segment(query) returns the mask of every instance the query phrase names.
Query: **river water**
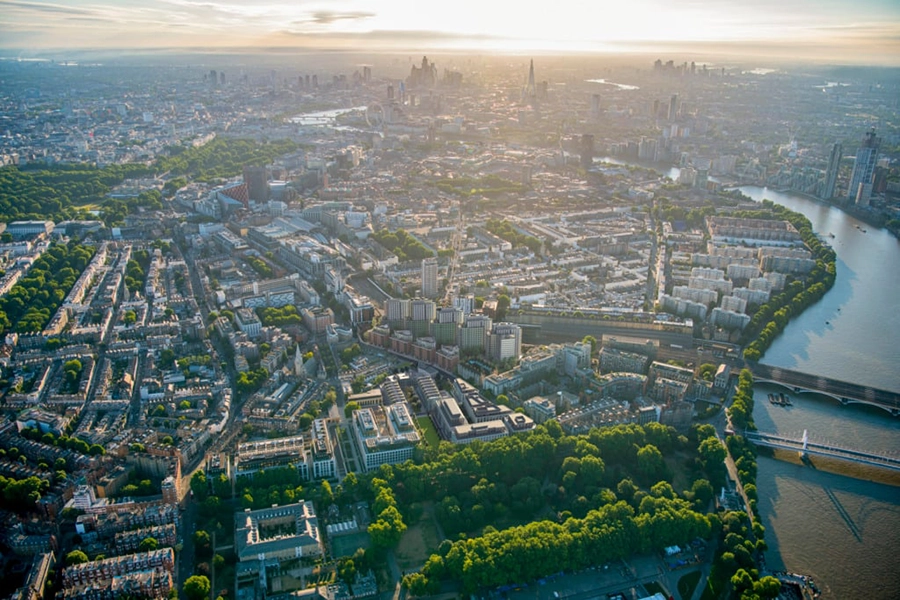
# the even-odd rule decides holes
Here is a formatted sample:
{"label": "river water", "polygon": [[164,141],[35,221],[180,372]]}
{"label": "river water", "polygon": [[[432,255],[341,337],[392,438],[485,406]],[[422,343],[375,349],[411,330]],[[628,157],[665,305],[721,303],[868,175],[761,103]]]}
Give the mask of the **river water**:
{"label": "river water", "polygon": [[[890,599],[900,597],[900,488],[851,478],[765,457],[759,457],[757,482],[760,512],[767,531],[768,567],[811,575],[827,599]],[[837,282],[821,301],[793,320],[768,350],[762,362],[769,364],[900,392],[900,311],[895,310],[900,291],[900,243],[885,231],[872,228],[837,209],[801,197],[756,187],[741,187],[741,191],[757,201],[767,198],[808,216],[815,232],[833,246],[837,255]],[[754,419],[760,431],[799,437],[807,429],[811,440],[824,441],[862,450],[900,454],[900,420],[878,409],[853,405],[843,407],[829,398],[812,394],[792,395],[793,407],[774,406],[767,401],[767,393],[783,390],[758,384],[754,391]]]}

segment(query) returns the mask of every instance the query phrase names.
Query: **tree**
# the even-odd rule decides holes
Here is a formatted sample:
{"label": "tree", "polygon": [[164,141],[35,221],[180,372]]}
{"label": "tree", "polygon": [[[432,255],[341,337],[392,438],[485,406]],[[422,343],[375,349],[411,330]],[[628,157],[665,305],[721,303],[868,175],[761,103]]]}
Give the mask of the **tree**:
{"label": "tree", "polygon": [[159,547],[158,541],[153,537],[148,537],[143,539],[140,543],[138,548],[140,552],[147,552],[155,550]]}
{"label": "tree", "polygon": [[781,589],[781,583],[777,578],[770,576],[764,576],[758,581],[753,583],[753,591],[762,598],[777,598]]}
{"label": "tree", "polygon": [[208,495],[208,481],[204,471],[201,469],[196,472],[192,477],[190,483],[190,488],[196,498],[201,501],[205,500]]}
{"label": "tree", "polygon": [[497,321],[502,321],[506,318],[507,311],[511,303],[511,300],[509,296],[505,294],[499,294],[497,301],[496,317]]}
{"label": "tree", "polygon": [[596,354],[597,348],[597,339],[592,335],[588,335],[583,338],[582,342],[590,344],[591,348],[591,355]]}
{"label": "tree", "polygon": [[199,530],[194,533],[194,542],[197,547],[198,554],[209,555],[211,552],[211,536],[206,530]]}
{"label": "tree", "polygon": [[72,384],[78,381],[82,370],[82,363],[77,359],[72,359],[64,363],[63,369],[65,377],[67,383]]}
{"label": "tree", "polygon": [[104,447],[98,444],[92,444],[89,449],[89,454],[92,456],[100,456],[105,455],[106,451]]}
{"label": "tree", "polygon": [[379,513],[377,521],[369,525],[368,532],[370,534],[373,544],[385,548],[396,546],[407,527],[403,521],[400,513],[395,506],[390,506]]}
{"label": "tree", "polygon": [[188,578],[185,583],[183,590],[188,599],[189,600],[205,600],[209,597],[211,586],[209,579],[205,576],[201,575],[195,575]]}
{"label": "tree", "polygon": [[326,480],[323,480],[320,486],[320,492],[322,501],[324,505],[329,505],[334,501],[334,497],[330,483]]}
{"label": "tree", "polygon": [[82,564],[89,562],[88,556],[82,551],[77,549],[67,553],[65,561],[67,566],[71,566],[75,565]]}
{"label": "tree", "polygon": [[640,448],[637,453],[637,469],[644,477],[646,482],[655,482],[662,478],[666,471],[666,467],[664,459],[661,453],[656,446],[649,444]]}
{"label": "tree", "polygon": [[698,376],[705,381],[713,382],[718,367],[712,363],[705,363],[700,365],[698,369]]}
{"label": "tree", "polygon": [[339,576],[347,585],[351,585],[356,581],[357,569],[353,559],[346,559],[339,564],[338,572]]}
{"label": "tree", "polygon": [[164,348],[160,353],[159,361],[159,365],[161,369],[170,369],[174,366],[175,360],[175,351],[169,348]]}
{"label": "tree", "polygon": [[708,437],[699,444],[698,451],[699,457],[705,469],[715,468],[720,466],[725,459],[727,453],[725,448],[719,440],[715,437]]}
{"label": "tree", "polygon": [[354,401],[350,401],[345,405],[344,409],[344,413],[346,418],[350,418],[353,412],[360,409],[360,404]]}

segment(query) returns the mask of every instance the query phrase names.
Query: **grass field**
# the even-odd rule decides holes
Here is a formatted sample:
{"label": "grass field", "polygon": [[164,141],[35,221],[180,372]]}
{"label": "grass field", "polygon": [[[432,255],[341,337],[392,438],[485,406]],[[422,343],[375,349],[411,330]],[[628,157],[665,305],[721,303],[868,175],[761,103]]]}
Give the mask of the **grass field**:
{"label": "grass field", "polygon": [[440,442],[440,439],[433,423],[429,416],[423,416],[421,417],[417,417],[417,422],[423,433],[426,441],[430,447],[437,448]]}
{"label": "grass field", "polygon": [[371,544],[369,534],[362,530],[361,532],[345,535],[331,537],[332,554],[336,558],[344,556],[350,556],[354,554],[358,548],[369,548]]}
{"label": "grass field", "polygon": [[436,552],[441,541],[433,515],[433,509],[430,504],[423,511],[419,521],[410,525],[402,537],[395,553],[398,565],[402,571],[419,570],[430,555]]}
{"label": "grass field", "polygon": [[701,571],[695,571],[690,573],[689,573],[680,578],[677,585],[679,594],[682,600],[690,600],[693,595],[701,576]]}
{"label": "grass field", "polygon": [[651,582],[643,585],[647,591],[651,596],[657,593],[660,593],[667,597],[669,596],[664,589],[659,583],[655,582]]}

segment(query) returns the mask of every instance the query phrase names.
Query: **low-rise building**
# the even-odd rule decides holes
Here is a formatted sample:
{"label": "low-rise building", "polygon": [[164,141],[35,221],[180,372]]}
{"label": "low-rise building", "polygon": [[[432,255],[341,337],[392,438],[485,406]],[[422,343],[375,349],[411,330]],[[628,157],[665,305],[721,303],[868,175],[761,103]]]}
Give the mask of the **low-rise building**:
{"label": "low-rise building", "polygon": [[385,407],[375,406],[354,411],[352,417],[354,439],[366,471],[372,470],[383,464],[399,464],[412,458],[414,449],[421,439],[412,418],[412,411],[405,401]]}
{"label": "low-rise building", "polygon": [[235,552],[240,563],[258,561],[261,567],[271,561],[281,561],[304,558],[316,558],[322,556],[323,550],[315,510],[311,501],[302,501],[297,503],[253,511],[248,509],[235,515]]}
{"label": "low-rise building", "polygon": [[545,397],[537,396],[526,400],[523,405],[526,414],[539,424],[543,423],[556,417],[556,407],[555,403]]}

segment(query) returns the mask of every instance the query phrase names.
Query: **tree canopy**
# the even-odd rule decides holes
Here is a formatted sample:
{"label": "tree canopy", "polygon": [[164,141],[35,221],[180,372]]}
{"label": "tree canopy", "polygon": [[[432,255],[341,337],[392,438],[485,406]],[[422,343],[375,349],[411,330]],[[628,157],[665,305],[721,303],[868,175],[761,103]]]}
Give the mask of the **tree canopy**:
{"label": "tree canopy", "polygon": [[66,244],[59,243],[51,245],[41,257],[35,261],[23,278],[19,280],[6,295],[0,298],[0,335],[13,331],[21,333],[38,333],[46,326],[94,255],[95,248],[72,241]]}

